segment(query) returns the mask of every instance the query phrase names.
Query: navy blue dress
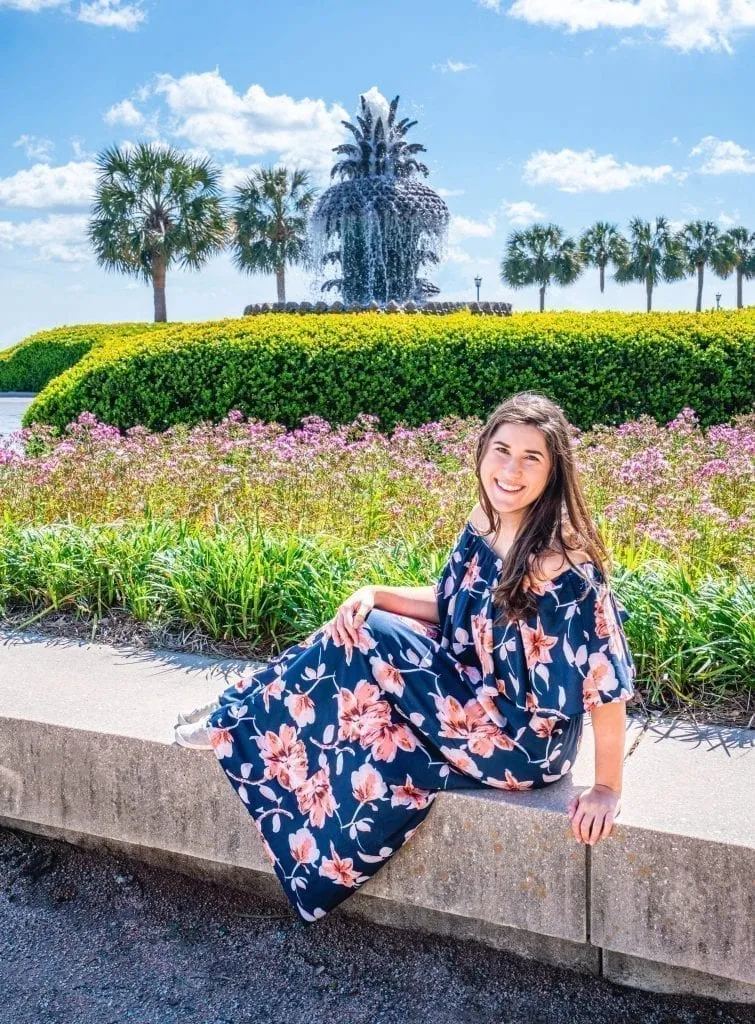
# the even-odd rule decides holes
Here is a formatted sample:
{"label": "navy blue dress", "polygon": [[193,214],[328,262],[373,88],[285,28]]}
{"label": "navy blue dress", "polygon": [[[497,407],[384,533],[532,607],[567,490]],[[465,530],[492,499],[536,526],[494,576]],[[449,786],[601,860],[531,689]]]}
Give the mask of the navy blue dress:
{"label": "navy blue dress", "polygon": [[536,588],[538,611],[527,619],[499,626],[491,595],[503,561],[469,521],[460,533],[436,586],[439,625],[373,608],[359,631],[359,644],[335,642],[331,621],[220,695],[220,708],[210,716],[210,737],[221,769],[254,820],[283,889],[302,920],[315,921],[345,899],[407,841],[427,814],[438,790],[487,786],[514,791],[541,787],[560,779],[572,766],[581,738],[584,713],[604,703],[632,697],[635,668],[622,627],[627,615],[592,562],[566,571]]}

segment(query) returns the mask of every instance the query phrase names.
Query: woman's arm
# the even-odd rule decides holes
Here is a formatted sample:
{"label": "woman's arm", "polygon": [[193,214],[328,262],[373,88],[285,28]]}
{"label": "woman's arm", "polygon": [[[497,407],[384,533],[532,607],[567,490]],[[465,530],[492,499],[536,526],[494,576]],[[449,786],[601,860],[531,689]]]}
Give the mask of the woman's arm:
{"label": "woman's arm", "polygon": [[614,701],[591,709],[591,716],[595,747],[595,785],[601,785],[621,794],[626,722],[626,706],[624,701]]}
{"label": "woman's arm", "polygon": [[375,585],[369,587],[374,597],[374,606],[387,611],[410,616],[434,623],[439,624],[436,590],[434,586],[410,587],[396,587]]}
{"label": "woman's arm", "polygon": [[595,782],[593,786],[571,798],[568,808],[573,833],[577,841],[594,845],[599,839],[609,837],[612,833],[614,821],[620,810],[626,721],[625,701],[619,700],[606,703],[591,709],[595,751]]}

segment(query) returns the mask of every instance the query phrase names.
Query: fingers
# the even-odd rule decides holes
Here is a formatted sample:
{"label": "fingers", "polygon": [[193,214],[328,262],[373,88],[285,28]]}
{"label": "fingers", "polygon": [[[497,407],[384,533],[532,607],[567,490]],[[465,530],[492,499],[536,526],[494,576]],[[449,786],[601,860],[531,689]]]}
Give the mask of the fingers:
{"label": "fingers", "polygon": [[571,826],[574,837],[578,842],[581,842],[581,822],[586,812],[579,806],[579,797],[577,797],[577,802],[574,813],[571,816]]}
{"label": "fingers", "polygon": [[571,821],[572,832],[577,842],[594,845],[602,838],[607,838],[612,834],[616,813],[599,810],[592,810],[581,804],[580,795],[575,795],[570,800],[568,806],[568,814]]}

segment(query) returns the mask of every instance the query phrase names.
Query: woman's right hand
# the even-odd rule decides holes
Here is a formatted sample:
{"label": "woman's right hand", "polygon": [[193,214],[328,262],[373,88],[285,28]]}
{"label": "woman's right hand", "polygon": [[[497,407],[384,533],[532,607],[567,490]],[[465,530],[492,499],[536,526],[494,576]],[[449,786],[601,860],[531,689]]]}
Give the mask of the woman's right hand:
{"label": "woman's right hand", "polygon": [[339,606],[333,619],[332,634],[337,643],[342,644],[349,642],[353,645],[358,644],[358,630],[374,606],[375,597],[373,588],[368,585],[357,590],[351,595]]}

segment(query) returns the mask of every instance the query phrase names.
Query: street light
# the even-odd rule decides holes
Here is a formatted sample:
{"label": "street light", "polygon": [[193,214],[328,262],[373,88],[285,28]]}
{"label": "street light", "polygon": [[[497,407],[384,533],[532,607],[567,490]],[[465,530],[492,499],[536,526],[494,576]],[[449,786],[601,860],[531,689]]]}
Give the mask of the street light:
{"label": "street light", "polygon": [[480,287],[482,282],[482,278],[480,276],[476,276],[474,280],[476,288],[477,294],[477,301],[479,304],[480,298]]}
{"label": "street light", "polygon": [[720,301],[722,297],[722,293],[716,293],[715,297],[716,299],[716,310],[719,311],[720,309]]}

